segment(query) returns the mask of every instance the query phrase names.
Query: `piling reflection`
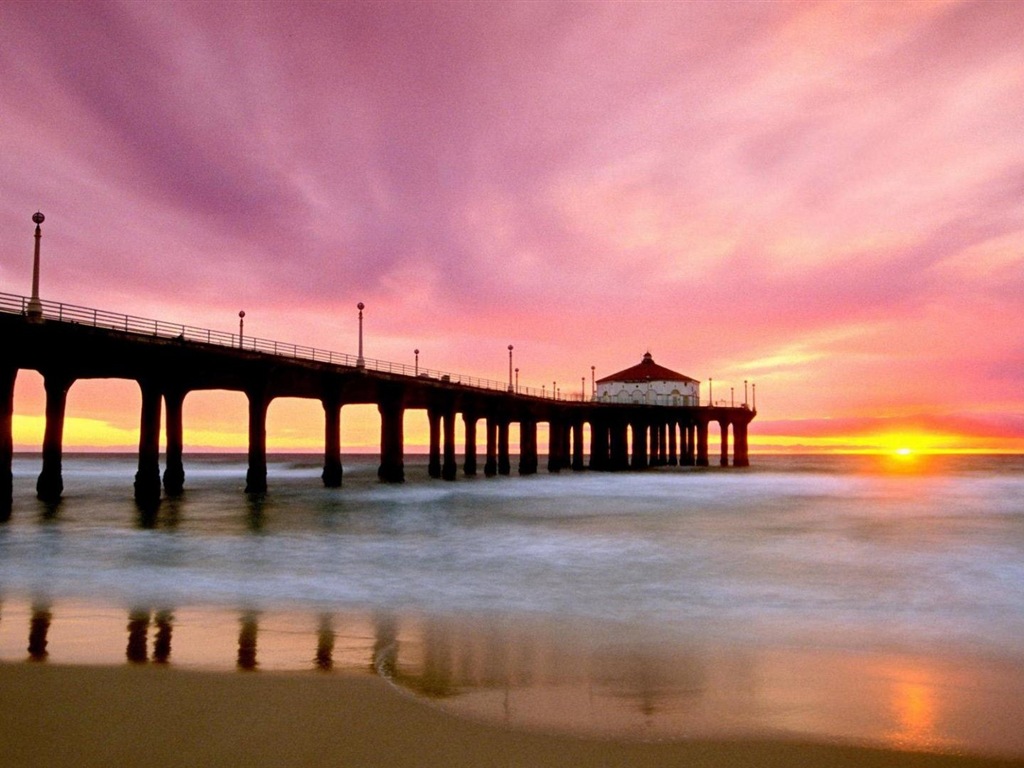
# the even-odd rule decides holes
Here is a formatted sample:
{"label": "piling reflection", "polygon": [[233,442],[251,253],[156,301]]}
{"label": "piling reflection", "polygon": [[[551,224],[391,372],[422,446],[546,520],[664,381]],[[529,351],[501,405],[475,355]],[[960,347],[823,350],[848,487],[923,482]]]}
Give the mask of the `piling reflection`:
{"label": "piling reflection", "polygon": [[136,499],[136,523],[139,528],[145,530],[150,530],[158,527],[160,510],[160,500],[150,501],[143,501]]}
{"label": "piling reflection", "polygon": [[395,647],[395,657],[392,661],[392,678],[397,684],[418,694],[434,699],[448,698],[456,694],[460,688],[460,677],[456,670],[456,660],[459,656],[457,647],[458,643],[453,637],[447,622],[433,620],[427,622],[422,633],[422,647],[421,660],[416,671],[406,671],[397,664],[397,643]]}
{"label": "piling reflection", "polygon": [[128,632],[128,641],[126,649],[126,657],[130,663],[144,663],[148,661],[148,633],[150,621],[150,610],[137,608],[130,611],[127,628]]}
{"label": "piling reflection", "polygon": [[257,669],[257,650],[258,616],[257,612],[247,610],[240,619],[240,629],[238,639],[237,667],[241,670],[251,671]]}
{"label": "piling reflection", "polygon": [[333,653],[336,637],[333,627],[333,620],[331,614],[320,614],[316,653],[314,659],[315,666],[319,669],[329,671],[333,669]]}
{"label": "piling reflection", "polygon": [[397,622],[394,616],[390,614],[379,614],[375,617],[374,626],[374,641],[370,663],[370,669],[377,674],[388,679],[393,679],[397,669],[398,647],[398,639]]}
{"label": "piling reflection", "polygon": [[704,662],[696,655],[678,651],[671,655],[671,669],[665,666],[669,658],[651,649],[626,649],[616,653],[600,652],[595,660],[592,678],[595,686],[634,709],[646,718],[671,710],[681,711],[698,703],[706,691],[706,675]]}
{"label": "piling reflection", "polygon": [[39,512],[39,519],[43,522],[52,522],[57,520],[59,516],[62,500],[58,499],[55,501],[50,501],[38,500]]}
{"label": "piling reflection", "polygon": [[135,502],[136,526],[141,529],[146,530],[164,529],[169,530],[176,529],[179,525],[181,513],[181,499],[175,498],[173,499],[166,499],[149,502]]}
{"label": "piling reflection", "polygon": [[161,610],[156,613],[154,620],[156,628],[152,659],[156,664],[169,664],[171,653],[171,645],[174,615],[170,610]]}
{"label": "piling reflection", "polygon": [[52,614],[48,604],[40,603],[34,603],[32,607],[27,651],[29,655],[29,659],[33,661],[45,661],[49,654],[47,649],[48,643],[48,635],[52,620]]}
{"label": "piling reflection", "polygon": [[247,525],[250,531],[255,532],[259,532],[263,530],[265,523],[265,508],[267,504],[267,496],[263,493],[246,493],[246,508],[247,512],[246,519]]}

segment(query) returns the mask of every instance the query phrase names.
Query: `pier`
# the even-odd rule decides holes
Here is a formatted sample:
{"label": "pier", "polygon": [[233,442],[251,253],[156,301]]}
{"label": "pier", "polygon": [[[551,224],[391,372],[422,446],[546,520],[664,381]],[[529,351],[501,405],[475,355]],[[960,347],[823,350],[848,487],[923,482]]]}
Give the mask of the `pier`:
{"label": "pier", "polygon": [[[64,492],[61,467],[67,394],[76,381],[87,379],[124,379],[137,381],[141,394],[138,466],[134,483],[135,499],[145,506],[184,490],[182,401],[197,390],[229,390],[244,393],[248,400],[248,461],[246,493],[267,491],[266,414],[274,398],[291,397],[319,400],[324,410],[324,485],[339,488],[343,478],[340,432],[342,407],[355,404],[375,404],[381,417],[378,477],[384,483],[404,482],[404,413],[411,410],[425,410],[429,425],[429,476],[450,481],[462,475],[507,476],[513,471],[509,445],[510,424],[518,424],[520,439],[517,473],[531,475],[539,471],[538,424],[548,423],[547,471],[622,471],[669,465],[709,466],[709,424],[719,424],[721,441],[716,463],[722,466],[749,466],[747,427],[756,414],[756,407],[694,403],[660,396],[639,402],[602,402],[581,394],[571,397],[500,382],[366,358],[307,347],[54,302],[0,292],[0,511],[9,516],[12,503],[13,395],[17,372],[30,369],[42,375],[46,400],[42,464],[36,487],[38,499],[55,504]],[[464,446],[456,446],[456,419],[464,421]],[[160,468],[161,433],[165,443],[164,469]],[[585,445],[585,426],[589,426],[589,444]]]}

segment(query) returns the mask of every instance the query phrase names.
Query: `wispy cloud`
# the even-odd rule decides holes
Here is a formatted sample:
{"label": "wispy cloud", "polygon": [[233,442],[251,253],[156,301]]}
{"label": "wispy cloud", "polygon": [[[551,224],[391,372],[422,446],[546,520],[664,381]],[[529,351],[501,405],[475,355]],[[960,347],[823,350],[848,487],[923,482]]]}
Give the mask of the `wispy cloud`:
{"label": "wispy cloud", "polygon": [[0,5],[0,280],[4,291],[25,292],[33,210],[46,211],[44,289],[52,298],[224,325],[244,305],[262,334],[332,347],[351,346],[341,316],[358,298],[371,305],[376,356],[407,357],[409,345],[429,347],[436,363],[489,375],[507,341],[516,341],[535,380],[574,379],[593,364],[606,372],[629,364],[649,346],[661,362],[695,376],[763,376],[766,402],[780,417],[843,416],[909,399],[938,412],[972,391],[971,409],[1019,408],[1020,297],[1024,292],[1024,65],[1024,6],[1018,3],[532,3],[528,4],[370,3],[11,2]]}

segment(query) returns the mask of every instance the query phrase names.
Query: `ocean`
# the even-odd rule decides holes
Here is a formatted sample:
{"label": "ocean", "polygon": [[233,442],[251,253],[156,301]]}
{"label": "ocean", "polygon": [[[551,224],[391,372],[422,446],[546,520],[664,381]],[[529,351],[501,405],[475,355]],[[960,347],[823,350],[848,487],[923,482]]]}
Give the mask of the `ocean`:
{"label": "ocean", "polygon": [[186,456],[186,493],[145,514],[132,501],[135,456],[68,454],[64,461],[65,498],[53,509],[34,500],[39,457],[17,454],[14,464],[14,511],[0,527],[0,661],[46,660],[52,663],[158,663],[214,669],[351,670],[384,675],[409,692],[455,711],[523,726],[668,737],[768,731],[935,750],[971,750],[1023,757],[1024,638],[1024,456],[753,456],[751,468],[660,468],[640,473],[572,473],[429,481],[424,457],[407,457],[405,485],[379,485],[374,456],[346,456],[343,488],[323,489],[319,456],[271,456],[266,496],[246,497],[244,456]]}

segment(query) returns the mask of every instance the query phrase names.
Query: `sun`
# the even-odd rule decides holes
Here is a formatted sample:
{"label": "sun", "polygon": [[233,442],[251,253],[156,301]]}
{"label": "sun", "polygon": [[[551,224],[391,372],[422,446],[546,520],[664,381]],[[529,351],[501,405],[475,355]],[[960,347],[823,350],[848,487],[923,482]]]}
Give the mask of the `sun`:
{"label": "sun", "polygon": [[908,457],[912,456],[914,452],[911,448],[907,447],[902,447],[895,449],[893,453],[897,456],[902,457]]}

